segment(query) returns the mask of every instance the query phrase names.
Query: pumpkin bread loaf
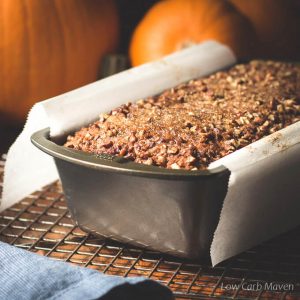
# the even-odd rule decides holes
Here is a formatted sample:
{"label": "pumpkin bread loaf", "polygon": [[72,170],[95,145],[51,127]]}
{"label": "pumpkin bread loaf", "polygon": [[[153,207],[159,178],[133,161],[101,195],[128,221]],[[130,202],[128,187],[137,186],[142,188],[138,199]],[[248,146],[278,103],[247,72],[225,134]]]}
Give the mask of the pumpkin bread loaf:
{"label": "pumpkin bread loaf", "polygon": [[68,137],[64,146],[101,155],[103,153],[121,156],[140,163],[175,169],[197,170],[206,168],[210,163],[235,151],[261,138],[300,120],[300,66],[287,63],[268,61],[253,61],[247,64],[239,64],[226,71],[220,71],[206,78],[197,79],[168,90],[159,95],[138,101],[134,103],[127,103],[106,114],[101,114],[99,120]]}

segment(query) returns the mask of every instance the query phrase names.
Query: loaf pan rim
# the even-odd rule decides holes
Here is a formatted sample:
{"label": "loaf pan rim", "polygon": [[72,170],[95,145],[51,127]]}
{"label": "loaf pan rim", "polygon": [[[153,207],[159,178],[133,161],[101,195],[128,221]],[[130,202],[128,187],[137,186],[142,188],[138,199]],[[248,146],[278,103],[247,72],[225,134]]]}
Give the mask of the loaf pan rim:
{"label": "loaf pan rim", "polygon": [[163,168],[156,166],[150,166],[127,160],[121,157],[106,155],[100,157],[94,154],[68,148],[57,144],[50,140],[50,128],[44,128],[33,133],[31,137],[31,143],[42,151],[55,158],[86,167],[104,171],[116,172],[121,173],[139,176],[144,176],[164,178],[181,179],[192,179],[196,177],[209,178],[213,176],[219,175],[225,172],[230,172],[226,167],[222,165],[214,168],[202,170],[194,170],[194,171],[178,169],[178,170]]}

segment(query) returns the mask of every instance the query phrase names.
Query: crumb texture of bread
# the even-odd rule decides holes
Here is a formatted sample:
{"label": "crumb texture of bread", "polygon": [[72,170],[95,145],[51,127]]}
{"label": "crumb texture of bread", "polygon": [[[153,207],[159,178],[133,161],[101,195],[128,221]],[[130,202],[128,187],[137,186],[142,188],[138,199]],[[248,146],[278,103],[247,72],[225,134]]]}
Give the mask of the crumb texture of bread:
{"label": "crumb texture of bread", "polygon": [[108,154],[122,156],[138,163],[174,169],[200,170],[206,168],[210,163],[285,127],[300,120],[300,65],[281,62],[256,60],[246,64],[238,64],[225,71],[220,71],[208,77],[189,81],[155,96],[122,105],[105,114],[101,114],[97,121],[68,136],[64,146],[97,154]]}

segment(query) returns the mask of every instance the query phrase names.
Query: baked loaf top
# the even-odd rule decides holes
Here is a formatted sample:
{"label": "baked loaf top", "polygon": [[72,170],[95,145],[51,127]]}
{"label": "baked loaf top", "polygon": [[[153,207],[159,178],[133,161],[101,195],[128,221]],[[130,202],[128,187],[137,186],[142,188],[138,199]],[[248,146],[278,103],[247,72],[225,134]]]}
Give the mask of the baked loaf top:
{"label": "baked loaf top", "polygon": [[135,162],[175,169],[183,169],[194,170],[205,169],[210,163],[235,151],[261,138],[300,120],[300,66],[288,63],[269,61],[253,61],[247,64],[239,64],[226,71],[220,71],[206,78],[193,80],[189,82],[168,90],[159,95],[140,100],[135,103],[127,103],[106,114],[101,114],[99,120],[68,137],[65,146],[79,150],[99,154],[103,153],[122,156]]}

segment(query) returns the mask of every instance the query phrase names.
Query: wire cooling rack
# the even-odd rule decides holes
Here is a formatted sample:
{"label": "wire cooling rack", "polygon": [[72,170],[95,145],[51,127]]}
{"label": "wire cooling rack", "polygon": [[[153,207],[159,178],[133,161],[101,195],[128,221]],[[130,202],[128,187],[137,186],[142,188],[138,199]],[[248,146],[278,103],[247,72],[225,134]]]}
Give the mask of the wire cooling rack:
{"label": "wire cooling rack", "polygon": [[[243,253],[216,267],[212,268],[208,262],[190,261],[162,255],[161,253],[145,250],[105,239],[82,231],[74,223],[69,214],[59,182],[56,182],[32,194],[0,214],[0,240],[10,244],[51,258],[94,269],[107,274],[123,276],[145,276],[157,281],[169,287],[174,293],[177,299],[294,299],[300,299],[300,227],[288,233]],[[0,163],[0,182],[2,182],[4,163],[4,159]]]}

